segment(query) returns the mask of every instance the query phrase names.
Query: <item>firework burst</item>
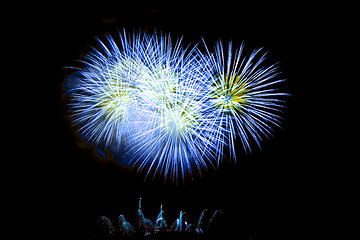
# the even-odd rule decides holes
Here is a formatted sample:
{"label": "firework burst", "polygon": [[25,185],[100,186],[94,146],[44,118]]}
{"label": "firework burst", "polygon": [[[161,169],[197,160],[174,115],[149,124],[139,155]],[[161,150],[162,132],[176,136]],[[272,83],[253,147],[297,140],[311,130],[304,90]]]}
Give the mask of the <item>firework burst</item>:
{"label": "firework burst", "polygon": [[229,47],[226,62],[221,42],[217,44],[214,55],[208,49],[204,55],[195,47],[183,47],[180,39],[174,45],[169,35],[152,35],[137,33],[130,36],[123,32],[120,36],[120,45],[111,36],[107,36],[105,44],[98,39],[100,48],[94,48],[83,60],[84,67],[77,69],[79,77],[68,92],[72,98],[71,108],[75,124],[80,126],[79,131],[86,141],[92,142],[101,149],[107,148],[125,164],[137,167],[139,171],[147,170],[146,176],[153,172],[176,181],[189,175],[195,170],[200,173],[202,169],[221,163],[224,147],[229,147],[232,156],[235,156],[235,140],[238,136],[246,151],[250,151],[249,137],[253,138],[259,146],[263,136],[271,136],[272,126],[279,126],[281,118],[276,115],[284,103],[278,97],[285,95],[270,87],[284,80],[275,80],[278,74],[276,66],[260,67],[266,55],[258,56],[258,49],[248,58],[242,58],[242,47],[232,56],[231,43]]}
{"label": "firework burst", "polygon": [[260,55],[261,49],[253,51],[249,57],[243,56],[243,44],[233,55],[232,42],[229,43],[227,52],[225,51],[221,42],[217,42],[214,54],[210,53],[207,47],[207,55],[202,55],[203,64],[211,74],[209,84],[210,103],[213,108],[214,114],[217,118],[222,119],[222,127],[228,130],[225,140],[218,143],[226,142],[230,150],[230,155],[236,160],[235,147],[235,141],[238,136],[246,152],[251,152],[250,137],[254,140],[259,148],[263,138],[272,135],[274,126],[280,127],[281,118],[279,114],[284,107],[284,101],[280,98],[288,95],[272,87],[285,80],[277,78],[280,73],[276,64],[268,66],[263,66],[266,57],[266,53]]}

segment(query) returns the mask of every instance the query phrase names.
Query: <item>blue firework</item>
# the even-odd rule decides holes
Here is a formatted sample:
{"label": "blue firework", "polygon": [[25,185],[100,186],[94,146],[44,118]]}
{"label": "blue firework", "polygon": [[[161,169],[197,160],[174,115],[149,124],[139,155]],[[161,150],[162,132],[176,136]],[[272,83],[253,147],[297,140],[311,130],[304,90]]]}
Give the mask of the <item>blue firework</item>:
{"label": "blue firework", "polygon": [[137,122],[142,126],[140,130],[134,133],[131,138],[132,155],[131,163],[139,165],[139,171],[147,167],[149,174],[152,169],[161,174],[174,180],[190,175],[194,167],[200,172],[202,168],[212,164],[212,160],[219,154],[216,142],[223,140],[219,136],[222,132],[216,126],[218,120],[208,114],[210,110],[206,93],[207,88],[204,84],[204,75],[198,61],[198,57],[193,50],[186,51],[182,50],[179,42],[173,47],[169,38],[161,38],[153,37],[146,50],[141,52],[141,57],[146,63],[144,68],[138,68],[139,73],[135,74],[138,78],[139,93],[143,107],[142,112],[142,119]]}
{"label": "blue firework", "polygon": [[78,68],[76,81],[73,81],[68,92],[72,97],[71,108],[74,119],[74,124],[79,125],[79,131],[85,140],[94,144],[100,149],[109,149],[122,163],[137,167],[139,171],[146,171],[146,177],[151,173],[162,175],[174,181],[182,179],[196,171],[200,173],[202,169],[216,165],[222,161],[224,147],[229,147],[232,156],[235,156],[235,138],[240,139],[246,151],[250,150],[249,138],[253,138],[259,146],[263,136],[271,135],[272,127],[280,124],[278,113],[283,105],[283,101],[279,99],[283,95],[271,86],[284,80],[277,79],[278,73],[276,65],[265,67],[261,66],[266,54],[258,56],[258,49],[248,58],[241,57],[242,47],[232,56],[231,43],[225,60],[222,44],[218,42],[214,55],[209,52],[201,53],[197,47],[183,47],[181,39],[177,40],[174,45],[169,35],[136,33],[130,36],[124,32],[119,34],[119,44],[109,35],[104,42],[98,40],[99,48],[95,48],[82,59],[83,67]]}
{"label": "blue firework", "polygon": [[194,168],[200,171],[210,165],[215,157],[221,155],[216,142],[224,140],[218,137],[222,134],[221,128],[213,126],[218,125],[218,120],[209,113],[211,107],[208,103],[207,87],[204,83],[205,74],[199,63],[199,59],[194,49],[183,48],[179,39],[174,46],[169,35],[158,35],[137,34],[130,38],[125,33],[120,35],[121,45],[117,45],[112,37],[108,36],[106,45],[99,40],[100,50],[94,48],[85,58],[84,67],[79,70],[81,76],[76,86],[71,92],[74,123],[79,125],[81,134],[86,140],[95,144],[102,149],[108,148],[116,155],[127,155],[127,164],[138,166],[139,171],[147,169],[147,176],[152,170],[174,180],[190,175]]}
{"label": "blue firework", "polygon": [[239,138],[246,152],[251,152],[251,140],[252,138],[259,148],[264,137],[272,136],[273,126],[280,127],[281,119],[280,115],[285,103],[281,98],[288,95],[279,91],[275,86],[285,80],[279,77],[280,73],[276,63],[266,67],[264,63],[267,53],[261,53],[261,49],[254,50],[249,57],[243,56],[243,45],[233,53],[231,41],[226,52],[220,40],[216,45],[214,54],[209,52],[207,47],[207,54],[201,55],[203,60],[203,65],[211,75],[208,83],[210,98],[210,104],[213,108],[213,114],[223,122],[218,126],[226,129],[228,133],[224,136],[224,141],[218,141],[218,143],[222,143],[226,142],[230,150],[230,155],[236,160],[235,147],[236,138]]}

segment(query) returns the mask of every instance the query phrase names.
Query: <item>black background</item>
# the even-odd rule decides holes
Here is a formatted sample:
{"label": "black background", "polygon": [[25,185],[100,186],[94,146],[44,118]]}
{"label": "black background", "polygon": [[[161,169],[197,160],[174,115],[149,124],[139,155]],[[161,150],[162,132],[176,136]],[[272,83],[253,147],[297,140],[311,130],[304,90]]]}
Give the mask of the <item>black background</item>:
{"label": "black background", "polygon": [[[45,62],[46,89],[41,96],[46,99],[46,109],[42,114],[44,118],[42,126],[45,133],[41,147],[44,151],[46,161],[41,166],[42,203],[45,210],[42,223],[37,224],[48,230],[38,233],[46,237],[64,239],[88,239],[92,236],[97,219],[103,214],[115,221],[119,214],[124,214],[131,220],[135,213],[139,197],[143,197],[143,211],[146,217],[155,220],[160,204],[164,204],[165,216],[168,224],[175,220],[180,210],[187,212],[189,220],[195,222],[203,209],[222,209],[224,213],[215,236],[230,239],[287,239],[313,238],[312,230],[318,227],[317,217],[322,213],[318,197],[325,188],[315,176],[319,173],[318,164],[321,148],[317,141],[319,133],[312,126],[318,125],[311,107],[316,106],[316,111],[321,111],[322,102],[313,100],[310,86],[321,85],[320,79],[311,78],[318,55],[312,50],[321,46],[322,41],[318,38],[327,27],[327,22],[319,16],[313,6],[304,4],[250,3],[209,2],[205,5],[190,3],[128,3],[103,1],[85,3],[78,5],[63,2],[46,7],[46,13],[37,18],[34,24],[39,28],[40,44],[44,50],[39,57]],[[144,181],[144,176],[121,166],[113,160],[99,158],[92,147],[82,142],[67,115],[69,99],[64,95],[63,83],[65,78],[71,71],[63,67],[78,65],[75,60],[80,58],[96,44],[95,35],[102,40],[105,33],[115,35],[124,28],[129,32],[133,30],[170,32],[174,39],[184,36],[184,43],[199,43],[202,37],[212,47],[219,38],[226,44],[231,39],[236,47],[244,41],[246,50],[262,47],[269,52],[268,57],[271,62],[280,62],[281,75],[288,80],[280,86],[284,92],[290,93],[283,116],[283,129],[276,129],[274,137],[264,141],[262,150],[254,148],[252,155],[245,155],[240,146],[237,163],[225,161],[219,168],[205,172],[204,176],[177,186],[158,179]]]}

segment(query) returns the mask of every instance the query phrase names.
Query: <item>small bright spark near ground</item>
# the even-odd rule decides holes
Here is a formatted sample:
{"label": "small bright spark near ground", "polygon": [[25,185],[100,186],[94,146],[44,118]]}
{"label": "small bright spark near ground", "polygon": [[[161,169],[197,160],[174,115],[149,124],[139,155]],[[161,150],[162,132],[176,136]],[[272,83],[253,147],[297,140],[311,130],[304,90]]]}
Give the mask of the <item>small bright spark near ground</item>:
{"label": "small bright spark near ground", "polygon": [[183,46],[181,38],[174,43],[169,35],[138,33],[127,35],[125,31],[119,34],[120,38],[118,43],[109,35],[104,42],[98,40],[99,48],[95,48],[81,60],[83,66],[67,79],[65,85],[71,98],[71,107],[74,124],[79,126],[80,133],[85,140],[94,144],[100,149],[108,149],[125,164],[138,167],[138,171],[146,171],[146,176],[152,173],[177,182],[196,171],[201,174],[201,170],[210,166],[216,166],[222,161],[225,149],[229,150],[231,158],[235,159],[235,143],[238,138],[246,152],[251,152],[251,139],[259,146],[264,137],[272,136],[273,127],[280,127],[280,115],[285,103],[281,98],[287,95],[276,89],[275,85],[283,81],[279,76],[277,64],[266,66],[264,62],[266,55],[260,49],[253,51],[249,57],[243,56],[243,45],[233,52],[231,41],[226,52],[221,42],[217,43],[213,54],[204,43],[206,51],[202,53],[198,47]]}

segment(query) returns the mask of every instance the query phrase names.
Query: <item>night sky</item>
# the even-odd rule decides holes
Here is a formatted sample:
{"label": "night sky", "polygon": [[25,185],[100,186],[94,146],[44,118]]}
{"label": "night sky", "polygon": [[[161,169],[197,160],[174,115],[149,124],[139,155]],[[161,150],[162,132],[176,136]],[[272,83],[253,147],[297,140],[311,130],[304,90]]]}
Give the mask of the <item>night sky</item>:
{"label": "night sky", "polygon": [[[46,83],[50,90],[45,93],[49,107],[44,125],[47,133],[43,141],[47,162],[42,166],[49,186],[43,188],[49,206],[48,219],[50,234],[61,239],[88,239],[92,236],[97,219],[103,214],[116,221],[118,215],[123,214],[131,221],[136,211],[139,197],[143,197],[143,212],[146,217],[155,220],[161,203],[164,205],[165,217],[169,225],[175,220],[180,210],[187,212],[189,220],[196,221],[203,209],[221,209],[224,213],[215,235],[228,239],[235,234],[235,239],[301,239],[312,226],[313,218],[309,217],[311,206],[315,204],[310,196],[316,191],[311,182],[313,177],[311,149],[315,140],[305,141],[310,113],[306,113],[309,95],[306,91],[310,82],[305,66],[315,60],[304,61],[308,48],[319,43],[314,35],[321,27],[321,21],[313,23],[313,14],[306,6],[256,2],[252,4],[225,4],[208,2],[209,6],[174,3],[167,5],[149,3],[113,4],[102,1],[98,3],[93,2],[82,5],[62,4],[51,6],[46,16],[39,18],[39,22],[48,22],[41,28],[45,50],[42,58],[50,65]],[[262,47],[268,52],[269,62],[280,62],[281,75],[288,80],[280,86],[282,91],[290,93],[283,116],[282,129],[276,129],[273,138],[264,140],[261,151],[254,146],[252,154],[246,155],[239,143],[237,164],[226,159],[217,169],[210,169],[204,172],[202,178],[198,177],[177,186],[169,182],[165,183],[160,178],[144,180],[144,176],[122,166],[112,159],[98,157],[90,144],[84,144],[72,126],[68,113],[69,98],[64,95],[63,83],[66,76],[72,72],[65,66],[77,66],[75,59],[79,59],[96,44],[95,35],[101,39],[107,33],[114,35],[124,28],[130,33],[133,29],[151,32],[155,30],[170,33],[174,39],[183,36],[184,43],[199,43],[202,36],[210,47],[220,38],[226,45],[230,39],[237,48],[244,41],[246,50]]]}

